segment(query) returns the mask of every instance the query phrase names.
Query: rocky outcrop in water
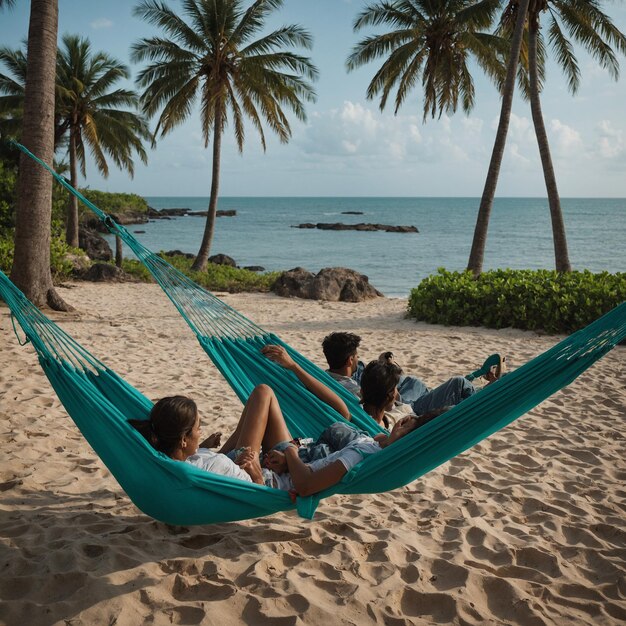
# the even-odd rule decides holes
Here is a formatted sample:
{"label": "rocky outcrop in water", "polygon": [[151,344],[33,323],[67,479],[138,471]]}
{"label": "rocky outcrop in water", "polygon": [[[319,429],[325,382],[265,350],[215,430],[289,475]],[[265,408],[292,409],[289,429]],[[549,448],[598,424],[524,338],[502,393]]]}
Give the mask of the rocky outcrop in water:
{"label": "rocky outcrop in water", "polygon": [[351,230],[367,232],[380,231],[402,233],[418,233],[419,231],[416,226],[389,225],[376,223],[359,223],[355,224],[333,223],[302,223],[293,227],[295,228],[308,229],[315,229],[340,231]]}

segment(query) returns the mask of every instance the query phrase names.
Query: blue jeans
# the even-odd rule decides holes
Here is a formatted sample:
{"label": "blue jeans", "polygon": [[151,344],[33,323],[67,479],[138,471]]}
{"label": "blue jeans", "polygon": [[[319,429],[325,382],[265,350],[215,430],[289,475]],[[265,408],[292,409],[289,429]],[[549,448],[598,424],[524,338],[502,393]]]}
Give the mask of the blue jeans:
{"label": "blue jeans", "polygon": [[413,410],[418,416],[429,411],[447,406],[454,406],[475,393],[477,389],[465,377],[459,376],[455,376],[433,390],[428,390],[412,402],[410,403]]}
{"label": "blue jeans", "polygon": [[401,376],[397,388],[400,395],[400,401],[404,404],[410,404],[420,398],[425,394],[429,393],[429,390],[423,381],[413,376]]}
{"label": "blue jeans", "polygon": [[302,446],[298,449],[298,454],[300,458],[305,464],[326,457],[331,453],[342,449],[360,435],[367,434],[359,430],[352,425],[344,422],[335,422],[323,431],[315,443]]}

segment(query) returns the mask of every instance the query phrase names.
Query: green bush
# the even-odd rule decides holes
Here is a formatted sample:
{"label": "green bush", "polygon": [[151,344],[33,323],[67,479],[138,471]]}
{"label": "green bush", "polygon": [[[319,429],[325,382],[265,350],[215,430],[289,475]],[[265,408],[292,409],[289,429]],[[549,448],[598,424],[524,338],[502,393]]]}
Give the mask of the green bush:
{"label": "green bush", "polygon": [[[113,193],[101,191],[93,189],[82,189],[81,192],[84,196],[104,212],[121,215],[129,213],[136,214],[147,213],[148,209],[147,201],[142,197],[136,194],[126,193]],[[91,217],[92,215],[90,210],[79,203],[80,210]]]}
{"label": "green bush", "polygon": [[14,245],[12,233],[8,232],[4,237],[0,238],[0,270],[6,274],[10,273],[12,267],[14,254]]}
{"label": "green bush", "polygon": [[[53,234],[51,238],[50,259],[50,264],[52,276],[54,281],[60,281],[68,278],[72,275],[73,264],[67,257],[68,253],[82,254],[82,251],[69,247],[61,236]],[[14,244],[13,233],[9,232],[5,237],[0,238],[0,268],[5,274],[9,274],[12,267],[14,255]]]}
{"label": "green bush", "polygon": [[[245,292],[266,292],[270,291],[271,286],[278,276],[280,272],[269,272],[260,274],[244,269],[209,263],[206,270],[201,272],[191,270],[193,259],[178,255],[166,255],[161,252],[161,256],[177,269],[199,285],[210,291]],[[145,267],[137,261],[124,259],[123,264],[124,271],[140,280],[147,282],[152,280],[151,276]]]}
{"label": "green bush", "polygon": [[408,315],[418,320],[439,324],[463,326],[484,326],[494,328],[512,327],[528,330],[541,330],[553,333],[571,333],[583,327],[626,300],[626,273],[611,274],[607,272],[595,274],[589,271],[562,273],[546,270],[497,270],[485,272],[476,278],[469,272],[450,272],[440,268],[437,273],[423,280],[410,294],[408,305]]}

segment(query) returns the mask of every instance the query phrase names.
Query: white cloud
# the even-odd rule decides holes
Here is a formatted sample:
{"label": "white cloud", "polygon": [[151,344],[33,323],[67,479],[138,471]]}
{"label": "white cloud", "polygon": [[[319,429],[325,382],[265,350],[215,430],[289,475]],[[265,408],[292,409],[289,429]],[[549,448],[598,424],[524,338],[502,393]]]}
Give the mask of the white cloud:
{"label": "white cloud", "polygon": [[483,127],[483,120],[478,118],[464,117],[461,122],[463,128],[467,133],[472,134],[481,134]]}
{"label": "white cloud", "polygon": [[[452,118],[444,115],[439,119],[424,124],[418,115],[395,115],[380,112],[374,108],[368,108],[362,104],[345,101],[341,108],[323,112],[317,111],[310,116],[310,122],[301,135],[293,140],[307,156],[334,159],[349,158],[354,161],[353,168],[375,160],[379,168],[383,164],[413,163],[452,162],[467,161],[470,153],[474,154],[482,150],[480,139],[483,123],[480,118],[465,119],[460,116]],[[340,166],[345,167],[350,166],[344,161]]]}
{"label": "white cloud", "polygon": [[98,18],[90,23],[90,25],[93,29],[97,30],[101,29],[110,28],[114,25],[113,21],[107,18]]}
{"label": "white cloud", "polygon": [[559,119],[553,119],[550,123],[550,143],[553,150],[556,155],[569,156],[581,152],[583,148],[583,142],[578,131],[564,124]]}
{"label": "white cloud", "polygon": [[611,122],[607,120],[602,120],[596,127],[596,132],[598,136],[597,142],[597,151],[602,158],[609,159],[616,159],[626,154],[626,141],[623,130],[614,128]]}
{"label": "white cloud", "polygon": [[520,150],[519,144],[513,142],[509,145],[508,152],[509,156],[513,161],[516,166],[522,166],[525,168],[531,163],[531,159],[527,158]]}

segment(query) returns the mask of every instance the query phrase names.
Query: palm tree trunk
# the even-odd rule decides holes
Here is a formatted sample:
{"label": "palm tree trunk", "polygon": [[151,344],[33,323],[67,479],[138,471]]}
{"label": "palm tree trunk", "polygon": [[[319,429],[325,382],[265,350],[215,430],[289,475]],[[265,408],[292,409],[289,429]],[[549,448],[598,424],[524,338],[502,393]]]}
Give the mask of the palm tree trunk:
{"label": "palm tree trunk", "polygon": [[[67,210],[66,221],[66,240],[67,244],[74,247],[78,247],[79,243],[78,218],[78,199],[74,194],[70,194],[69,202]],[[77,190],[77,173],[76,150],[76,136],[74,127],[71,127],[70,132],[69,149],[70,171],[70,178],[72,187]]]}
{"label": "palm tree trunk", "polygon": [[[51,175],[31,159],[21,154],[16,221],[14,260],[10,278],[36,306],[47,305],[58,310],[68,310],[72,309],[58,295],[53,287],[50,265],[52,182]],[[58,0],[32,0],[29,24],[27,69],[22,136],[22,142],[29,150],[48,163],[52,163],[54,152],[55,87],[58,19]]]}
{"label": "palm tree trunk", "polygon": [[122,241],[120,237],[116,235],[115,238],[115,264],[118,268],[122,268],[123,260],[123,252]]}
{"label": "palm tree trunk", "polygon": [[486,180],[479,208],[467,269],[473,272],[477,276],[482,272],[489,220],[504,152],[509,125],[519,57],[528,8],[530,0],[521,0],[517,9],[518,13],[512,40],[505,81],[503,89],[501,110],[499,122]]}
{"label": "palm tree trunk", "polygon": [[202,271],[206,269],[208,259],[215,226],[216,214],[219,189],[219,182],[221,151],[222,130],[223,126],[221,105],[218,105],[214,123],[213,153],[212,172],[212,179],[210,200],[208,208],[207,218],[201,246],[197,256],[191,268],[193,270]]}
{"label": "palm tree trunk", "polygon": [[532,19],[529,30],[529,67],[530,101],[532,117],[539,149],[547,192],[552,225],[556,270],[560,272],[570,272],[572,269],[570,264],[564,223],[552,160],[540,102],[539,85],[537,66],[537,41],[539,26],[538,20]]}

